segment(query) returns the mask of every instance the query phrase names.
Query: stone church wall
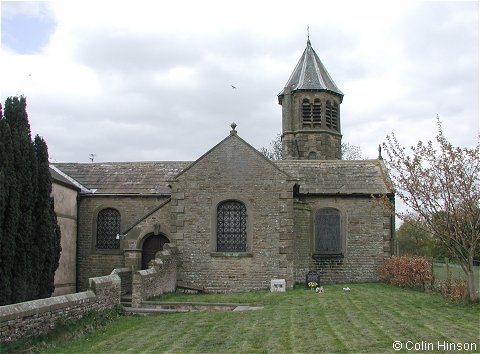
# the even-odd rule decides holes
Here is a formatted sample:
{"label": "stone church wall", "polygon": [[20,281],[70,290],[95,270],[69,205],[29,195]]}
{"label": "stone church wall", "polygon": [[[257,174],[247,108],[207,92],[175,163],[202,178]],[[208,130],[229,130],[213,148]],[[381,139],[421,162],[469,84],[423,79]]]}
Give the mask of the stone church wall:
{"label": "stone church wall", "polygon": [[[298,248],[295,254],[295,280],[300,283],[304,283],[306,271],[317,270],[322,272],[321,280],[327,283],[358,282],[375,281],[379,280],[377,271],[383,260],[391,255],[390,248],[391,219],[389,214],[384,212],[382,207],[373,205],[370,197],[357,198],[335,198],[309,197],[304,199],[302,203],[296,203],[295,212],[296,236],[295,240]],[[344,227],[344,258],[332,259],[312,259],[314,243],[314,212],[323,207],[332,207],[341,211]],[[302,245],[308,245],[308,249]]]}
{"label": "stone church wall", "polygon": [[294,224],[295,222],[294,231],[294,260],[295,282],[300,283],[304,281],[306,272],[311,271],[311,259],[313,239],[313,231],[311,217],[311,208],[308,203],[296,200],[294,203]]}
{"label": "stone church wall", "polygon": [[77,288],[79,292],[88,288],[88,279],[92,277],[102,276],[110,273],[115,268],[119,268],[124,267],[124,253],[122,249],[108,250],[100,250],[96,248],[96,220],[98,212],[105,208],[115,208],[120,212],[121,218],[121,231],[125,230],[141,218],[156,206],[166,200],[167,197],[111,196],[92,195],[94,196],[82,196],[79,203],[78,242],[77,267]]}
{"label": "stone church wall", "polygon": [[[179,280],[190,286],[203,288],[207,291],[242,291],[269,287],[271,278],[285,278],[288,286],[293,286],[293,205],[292,201],[293,183],[286,180],[287,176],[237,137],[233,136],[214,148],[183,174],[172,185],[172,211],[174,215],[175,241],[179,249],[181,260]],[[216,252],[216,211],[218,204],[226,200],[237,200],[245,204],[247,211],[247,252],[234,253]]]}
{"label": "stone church wall", "polygon": [[55,182],[55,179],[52,184],[54,199],[54,209],[57,216],[57,220],[61,233],[61,252],[59,261],[59,265],[55,273],[54,283],[55,287],[54,296],[63,295],[76,292],[76,264],[77,242],[77,190],[65,186]]}

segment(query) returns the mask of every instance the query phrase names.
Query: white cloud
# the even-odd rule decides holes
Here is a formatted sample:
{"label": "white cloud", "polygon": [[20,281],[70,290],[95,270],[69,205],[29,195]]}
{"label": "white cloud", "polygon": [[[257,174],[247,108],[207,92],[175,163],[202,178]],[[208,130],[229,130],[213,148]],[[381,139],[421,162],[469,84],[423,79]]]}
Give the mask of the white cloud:
{"label": "white cloud", "polygon": [[[437,112],[444,122],[446,135],[459,145],[473,145],[478,138],[478,3],[412,2],[303,2],[300,9],[288,2],[245,2],[207,1],[159,2],[63,1],[48,3],[55,18],[56,28],[43,52],[35,55],[20,55],[8,49],[2,52],[2,98],[17,94],[26,94],[33,133],[39,133],[47,140],[51,157],[59,161],[88,161],[88,154],[96,152],[98,160],[191,160],[197,158],[229,133],[231,121],[237,121],[239,135],[256,147],[267,146],[281,128],[281,111],[276,96],[282,89],[305,47],[307,24],[313,46],[336,83],[346,95],[341,110],[343,140],[361,146],[365,157],[377,157],[377,145],[393,130],[405,145],[434,138]],[[25,11],[37,11],[27,6]]]}

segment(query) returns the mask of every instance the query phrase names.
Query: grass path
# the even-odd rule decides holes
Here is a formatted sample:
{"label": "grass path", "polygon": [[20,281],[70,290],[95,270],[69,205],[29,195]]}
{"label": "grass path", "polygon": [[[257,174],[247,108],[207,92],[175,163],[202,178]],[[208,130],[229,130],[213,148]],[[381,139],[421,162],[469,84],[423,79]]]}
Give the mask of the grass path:
{"label": "grass path", "polygon": [[476,343],[478,353],[480,349],[480,305],[468,305],[449,301],[437,294],[402,289],[384,284],[350,284],[351,293],[343,293],[340,285],[327,285],[325,294],[320,295],[310,291],[298,288],[282,293],[271,293],[267,291],[237,294],[167,295],[164,299],[180,301],[243,302],[255,302],[266,306],[263,310],[243,312],[199,312],[166,314],[150,316],[122,316],[100,330],[68,342],[53,342],[47,352],[64,353],[150,353],[158,352],[175,353],[286,353],[339,352],[393,352],[392,341],[432,342],[443,341]]}

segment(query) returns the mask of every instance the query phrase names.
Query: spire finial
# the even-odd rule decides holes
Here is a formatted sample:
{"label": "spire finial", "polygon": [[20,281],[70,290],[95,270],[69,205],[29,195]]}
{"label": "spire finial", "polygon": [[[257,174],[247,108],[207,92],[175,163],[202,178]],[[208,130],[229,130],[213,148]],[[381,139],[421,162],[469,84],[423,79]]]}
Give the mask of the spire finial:
{"label": "spire finial", "polygon": [[307,25],[307,44],[310,44],[309,31],[309,25]]}
{"label": "spire finial", "polygon": [[232,122],[231,126],[232,130],[230,132],[231,135],[236,135],[237,132],[235,128],[237,127],[237,124],[234,122]]}
{"label": "spire finial", "polygon": [[378,150],[378,154],[379,152],[378,159],[379,160],[383,160],[382,153],[382,147],[379,143]]}

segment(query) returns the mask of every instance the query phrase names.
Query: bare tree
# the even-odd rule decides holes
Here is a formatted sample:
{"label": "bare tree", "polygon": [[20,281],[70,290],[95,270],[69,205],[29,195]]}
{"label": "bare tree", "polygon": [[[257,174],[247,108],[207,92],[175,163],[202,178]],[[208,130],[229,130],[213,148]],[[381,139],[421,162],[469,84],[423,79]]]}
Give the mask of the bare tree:
{"label": "bare tree", "polygon": [[271,160],[279,160],[283,159],[282,149],[281,136],[280,134],[277,134],[276,138],[270,142],[270,148],[262,147],[260,150],[261,153]]}
{"label": "bare tree", "polygon": [[341,145],[342,159],[345,160],[360,160],[362,159],[362,155],[360,146],[353,145],[349,143],[342,143]]}
{"label": "bare tree", "polygon": [[[388,158],[385,162],[391,173],[392,181],[396,189],[396,193],[417,216],[420,225],[424,225],[428,232],[448,249],[450,254],[460,265],[467,277],[469,299],[473,302],[479,299],[474,279],[474,257],[479,248],[480,232],[480,209],[479,205],[480,195],[480,145],[477,141],[476,148],[465,148],[455,147],[449,143],[443,134],[441,123],[438,118],[437,150],[430,140],[427,144],[419,141],[415,147],[411,146],[411,155],[407,155],[405,148],[400,145],[393,133],[387,137],[387,143],[382,144]],[[405,213],[396,213],[400,218],[404,219],[409,215]]]}
{"label": "bare tree", "polygon": [[[282,148],[281,135],[277,134],[276,138],[270,142],[270,148],[262,147],[259,151],[269,159],[274,160],[279,160],[283,159]],[[362,155],[360,147],[355,145],[351,145],[350,143],[341,143],[342,159],[345,160],[358,160],[362,159]]]}

